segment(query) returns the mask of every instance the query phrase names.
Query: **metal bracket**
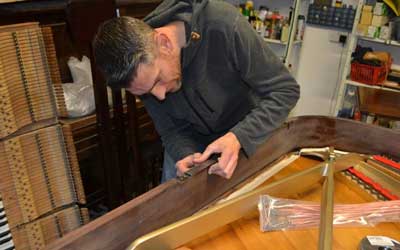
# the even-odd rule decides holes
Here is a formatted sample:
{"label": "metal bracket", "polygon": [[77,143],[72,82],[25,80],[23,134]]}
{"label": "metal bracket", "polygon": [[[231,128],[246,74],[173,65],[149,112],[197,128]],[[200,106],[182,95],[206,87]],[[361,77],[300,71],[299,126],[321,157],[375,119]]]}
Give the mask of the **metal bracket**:
{"label": "metal bracket", "polygon": [[177,179],[180,183],[184,182],[193,176],[207,168],[216,163],[217,163],[217,157],[216,155],[212,155],[209,160],[205,161],[205,162],[200,164],[196,164],[190,169],[181,175],[176,177]]}

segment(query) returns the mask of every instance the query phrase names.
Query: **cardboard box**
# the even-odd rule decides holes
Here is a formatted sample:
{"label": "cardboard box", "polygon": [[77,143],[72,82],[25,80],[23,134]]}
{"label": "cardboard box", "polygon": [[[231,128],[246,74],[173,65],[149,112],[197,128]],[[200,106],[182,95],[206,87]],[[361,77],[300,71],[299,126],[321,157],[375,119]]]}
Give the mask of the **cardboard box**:
{"label": "cardboard box", "polygon": [[386,25],[388,22],[388,17],[386,16],[373,15],[372,22],[370,23],[374,26],[377,26],[378,27]]}
{"label": "cardboard box", "polygon": [[374,15],[386,16],[388,14],[388,10],[386,4],[382,2],[377,2],[374,7],[373,12]]}
{"label": "cardboard box", "polygon": [[364,11],[368,12],[372,12],[373,10],[373,6],[371,5],[363,5],[362,9],[363,13]]}
{"label": "cardboard box", "polygon": [[378,38],[380,34],[380,27],[372,26],[372,25],[368,27],[367,36],[367,37],[374,38]]}
{"label": "cardboard box", "polygon": [[372,12],[367,11],[363,11],[361,16],[360,23],[361,24],[367,25],[371,25],[373,16]]}
{"label": "cardboard box", "polygon": [[363,36],[367,36],[369,25],[359,24],[357,26],[357,34]]}

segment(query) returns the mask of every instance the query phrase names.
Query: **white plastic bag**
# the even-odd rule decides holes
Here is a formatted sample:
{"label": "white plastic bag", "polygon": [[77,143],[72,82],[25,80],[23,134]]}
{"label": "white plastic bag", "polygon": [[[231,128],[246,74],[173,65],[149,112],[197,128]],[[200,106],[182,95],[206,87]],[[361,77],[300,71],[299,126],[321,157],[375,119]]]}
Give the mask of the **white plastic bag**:
{"label": "white plastic bag", "polygon": [[72,77],[74,83],[86,83],[92,85],[93,79],[92,81],[91,67],[91,63],[89,58],[85,56],[83,56],[81,61],[78,59],[74,57],[70,57],[67,63],[70,69]]}
{"label": "white plastic bag", "polygon": [[65,101],[69,117],[81,117],[93,113],[95,109],[94,94],[92,85],[76,83],[67,83],[62,85],[64,93]]}
{"label": "white plastic bag", "polygon": [[94,112],[95,106],[91,68],[90,59],[83,55],[82,61],[74,57],[70,57],[68,61],[68,65],[70,69],[74,83],[66,83],[62,85],[64,93],[65,101],[69,117],[79,117],[83,116],[88,115]]}

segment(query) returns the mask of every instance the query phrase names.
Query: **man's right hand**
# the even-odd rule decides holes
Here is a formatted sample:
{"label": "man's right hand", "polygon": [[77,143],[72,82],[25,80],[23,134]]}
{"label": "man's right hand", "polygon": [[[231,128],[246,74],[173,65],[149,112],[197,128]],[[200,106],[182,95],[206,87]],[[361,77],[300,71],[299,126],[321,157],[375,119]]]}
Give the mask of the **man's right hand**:
{"label": "man's right hand", "polygon": [[179,176],[183,175],[183,173],[187,171],[192,167],[193,167],[195,163],[194,162],[194,158],[197,158],[201,156],[201,153],[195,153],[190,155],[189,155],[184,158],[180,160],[176,163],[177,172],[177,176]]}

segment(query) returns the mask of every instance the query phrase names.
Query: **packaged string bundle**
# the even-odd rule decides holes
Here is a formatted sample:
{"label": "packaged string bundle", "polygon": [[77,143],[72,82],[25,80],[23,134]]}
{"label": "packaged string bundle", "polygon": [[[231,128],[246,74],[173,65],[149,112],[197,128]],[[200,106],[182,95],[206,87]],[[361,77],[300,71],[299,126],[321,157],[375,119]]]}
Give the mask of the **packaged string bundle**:
{"label": "packaged string bundle", "polygon": [[[320,204],[313,202],[276,198],[266,195],[260,196],[260,201],[258,206],[260,214],[260,229],[264,232],[269,231],[293,229],[300,229],[318,227],[320,220]],[[372,226],[379,223],[386,222],[400,222],[400,200],[394,200],[392,201],[383,201],[359,204],[338,204],[334,206],[333,225],[340,226]]]}

